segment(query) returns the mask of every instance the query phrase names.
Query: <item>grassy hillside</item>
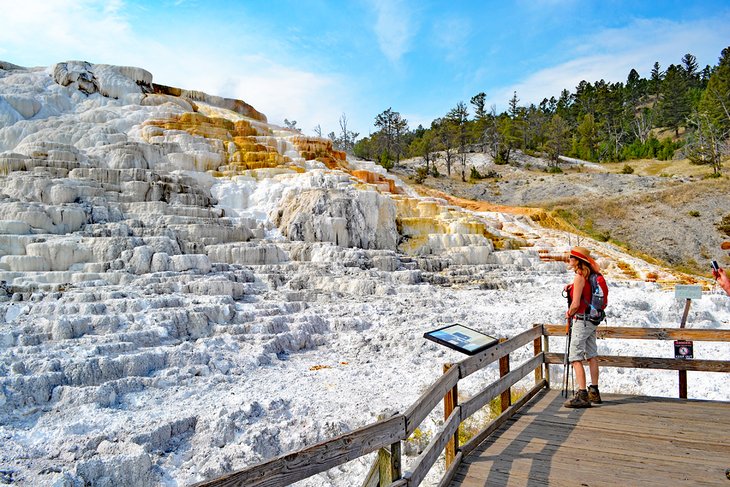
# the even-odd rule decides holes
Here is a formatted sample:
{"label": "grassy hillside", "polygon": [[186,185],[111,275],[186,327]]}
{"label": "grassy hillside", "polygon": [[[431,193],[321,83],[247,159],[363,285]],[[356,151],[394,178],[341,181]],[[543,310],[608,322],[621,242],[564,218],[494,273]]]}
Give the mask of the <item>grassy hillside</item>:
{"label": "grassy hillside", "polygon": [[[484,172],[489,171],[495,177],[463,183],[455,170],[449,179],[440,166],[441,177],[427,177],[422,185],[462,198],[488,202],[499,205],[544,208],[553,217],[598,240],[609,241],[645,258],[652,259],[677,270],[709,275],[709,260],[714,259],[730,267],[730,256],[719,248],[723,240],[730,240],[730,179],[727,174],[715,179],[709,167],[692,165],[686,160],[669,161],[639,160],[613,164],[563,166],[563,174],[547,174],[539,160],[531,160],[525,155],[519,166],[496,166],[480,155],[473,155],[471,163]],[[411,179],[420,160],[412,159],[396,170],[404,179]],[[625,174],[627,164],[634,172]]]}

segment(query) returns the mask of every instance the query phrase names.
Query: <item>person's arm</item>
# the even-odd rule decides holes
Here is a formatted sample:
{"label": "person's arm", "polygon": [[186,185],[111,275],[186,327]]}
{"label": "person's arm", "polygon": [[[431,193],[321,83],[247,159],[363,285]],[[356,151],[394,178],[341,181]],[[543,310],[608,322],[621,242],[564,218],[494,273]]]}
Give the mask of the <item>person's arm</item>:
{"label": "person's arm", "polygon": [[718,283],[727,294],[730,295],[730,279],[726,273],[725,269],[721,268],[717,270],[719,271],[714,272],[716,279]]}
{"label": "person's arm", "polygon": [[582,295],[585,284],[585,280],[580,274],[576,274],[574,280],[573,284],[573,288],[572,301],[566,314],[566,318],[571,318],[577,313],[581,303]]}

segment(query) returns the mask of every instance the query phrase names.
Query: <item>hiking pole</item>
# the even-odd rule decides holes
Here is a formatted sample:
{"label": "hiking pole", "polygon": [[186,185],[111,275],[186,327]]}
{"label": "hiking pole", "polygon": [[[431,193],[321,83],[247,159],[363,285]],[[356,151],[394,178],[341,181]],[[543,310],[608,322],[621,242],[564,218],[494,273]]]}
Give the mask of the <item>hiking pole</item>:
{"label": "hiking pole", "polygon": [[566,325],[566,347],[564,357],[564,366],[563,389],[563,397],[568,398],[568,387],[569,365],[569,359],[568,361],[570,343],[571,337],[572,319],[568,318]]}

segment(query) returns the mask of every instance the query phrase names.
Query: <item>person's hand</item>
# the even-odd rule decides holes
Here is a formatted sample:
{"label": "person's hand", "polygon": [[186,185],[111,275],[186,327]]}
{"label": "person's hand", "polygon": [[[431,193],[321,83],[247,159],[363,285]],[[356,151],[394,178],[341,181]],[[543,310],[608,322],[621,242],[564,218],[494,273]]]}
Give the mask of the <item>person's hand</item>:
{"label": "person's hand", "polygon": [[717,271],[713,270],[713,276],[715,277],[716,281],[723,290],[730,296],[730,280],[724,268],[719,268]]}
{"label": "person's hand", "polygon": [[724,268],[720,268],[712,274],[717,274],[716,279],[719,285],[730,295],[730,280]]}

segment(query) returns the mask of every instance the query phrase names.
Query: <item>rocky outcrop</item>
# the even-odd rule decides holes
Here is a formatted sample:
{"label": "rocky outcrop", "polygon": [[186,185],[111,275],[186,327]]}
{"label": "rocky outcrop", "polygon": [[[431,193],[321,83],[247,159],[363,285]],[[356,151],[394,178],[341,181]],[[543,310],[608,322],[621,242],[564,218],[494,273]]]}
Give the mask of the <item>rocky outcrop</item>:
{"label": "rocky outcrop", "polygon": [[88,95],[98,92],[103,96],[116,99],[132,94],[142,93],[151,91],[152,74],[140,68],[123,66],[101,65],[94,65],[90,63],[81,61],[69,61],[53,65],[53,77],[55,82],[62,86],[69,86]]}
{"label": "rocky outcrop", "polygon": [[397,244],[397,235],[395,221],[395,206],[392,200],[374,191],[363,191],[328,189],[309,189],[298,191],[291,190],[284,193],[279,207],[273,214],[273,221],[289,239],[310,242],[331,242],[342,247],[357,247],[367,249],[395,249]]}
{"label": "rocky outcrop", "polygon": [[[266,116],[256,110],[250,105],[241,100],[227,98],[209,95],[200,91],[188,90],[157,84],[152,85],[154,93],[159,94],[168,95],[192,102],[200,101],[211,105],[217,107],[230,110],[246,117],[263,122],[267,121]],[[190,104],[194,107],[194,102]]]}

